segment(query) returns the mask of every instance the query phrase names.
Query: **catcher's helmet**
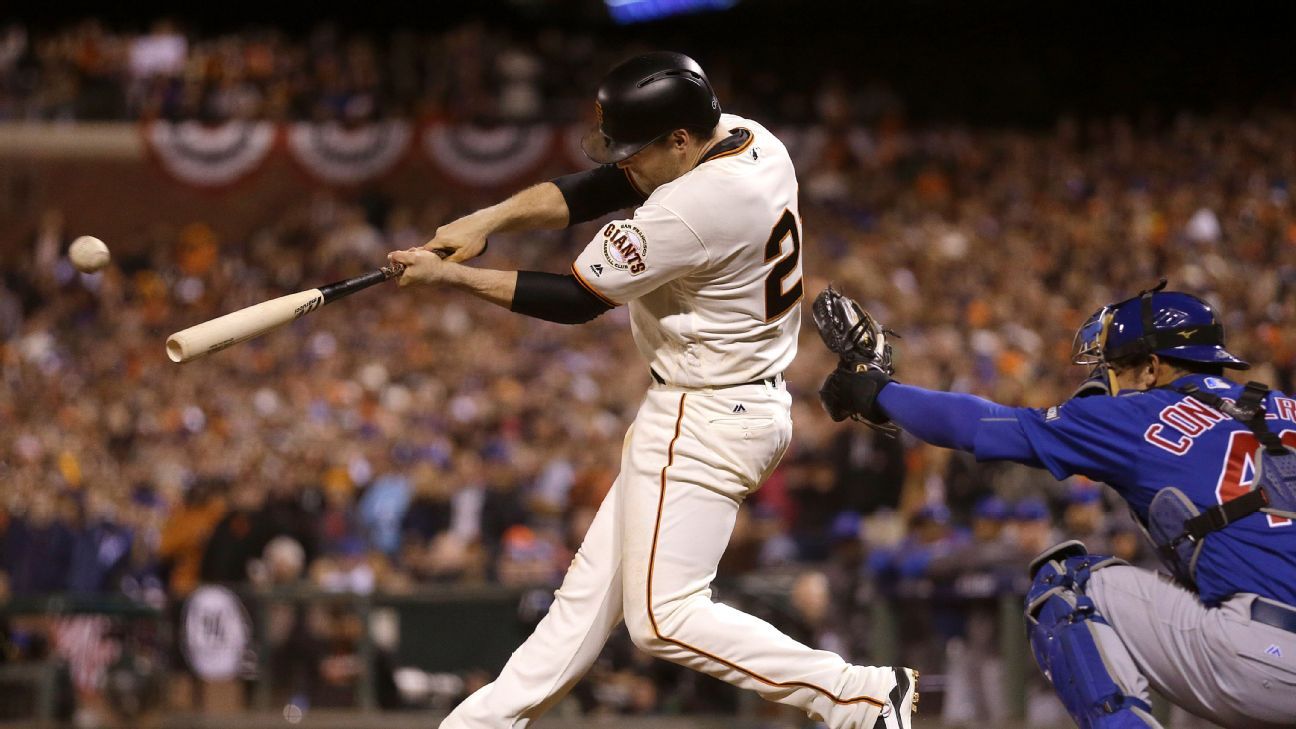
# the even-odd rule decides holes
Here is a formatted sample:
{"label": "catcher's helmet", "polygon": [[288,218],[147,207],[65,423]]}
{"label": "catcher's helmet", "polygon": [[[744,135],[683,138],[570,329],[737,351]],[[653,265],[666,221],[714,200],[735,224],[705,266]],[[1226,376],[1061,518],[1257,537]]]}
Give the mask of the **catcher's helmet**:
{"label": "catcher's helmet", "polygon": [[1132,298],[1108,307],[1102,350],[1103,359],[1107,362],[1154,354],[1183,361],[1213,364],[1235,369],[1248,369],[1251,365],[1226,351],[1224,331],[1212,307],[1200,298],[1183,292],[1163,291],[1165,284],[1163,279],[1159,285]]}
{"label": "catcher's helmet", "polygon": [[713,128],[718,121],[721,111],[717,98],[702,68],[689,56],[672,52],[655,52],[638,56],[623,62],[607,73],[598,89],[596,106],[597,126],[582,140],[582,150],[591,160],[600,164],[619,163],[677,128]]}

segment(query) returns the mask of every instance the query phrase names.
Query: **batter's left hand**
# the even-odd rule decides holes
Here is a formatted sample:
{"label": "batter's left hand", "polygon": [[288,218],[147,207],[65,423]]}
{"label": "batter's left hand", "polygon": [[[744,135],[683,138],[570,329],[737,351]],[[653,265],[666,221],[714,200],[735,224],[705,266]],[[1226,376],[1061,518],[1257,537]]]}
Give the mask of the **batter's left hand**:
{"label": "batter's left hand", "polygon": [[399,279],[399,286],[403,287],[414,284],[423,285],[433,285],[445,281],[451,265],[443,260],[443,256],[422,248],[414,248],[406,250],[397,251],[387,254],[390,262],[402,264],[406,267]]}

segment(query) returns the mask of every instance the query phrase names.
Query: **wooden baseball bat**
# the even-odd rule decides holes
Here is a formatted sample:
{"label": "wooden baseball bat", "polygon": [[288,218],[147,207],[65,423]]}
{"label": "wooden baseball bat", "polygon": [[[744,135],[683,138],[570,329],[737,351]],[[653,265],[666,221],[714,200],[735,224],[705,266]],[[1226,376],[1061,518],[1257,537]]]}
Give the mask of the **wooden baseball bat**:
{"label": "wooden baseball bat", "polygon": [[400,275],[406,266],[396,263],[365,274],[306,291],[302,291],[263,302],[241,309],[172,334],[166,341],[167,356],[174,362],[181,363],[190,361],[258,336],[312,312],[326,304]]}

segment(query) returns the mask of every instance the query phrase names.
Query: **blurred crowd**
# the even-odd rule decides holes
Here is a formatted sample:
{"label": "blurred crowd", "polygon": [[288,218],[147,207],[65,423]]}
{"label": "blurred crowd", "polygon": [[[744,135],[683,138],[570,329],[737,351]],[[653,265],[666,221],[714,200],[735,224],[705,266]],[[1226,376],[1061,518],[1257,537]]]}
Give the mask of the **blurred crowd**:
{"label": "blurred crowd", "polygon": [[[267,221],[245,241],[225,241],[203,220],[176,228],[141,220],[137,236],[113,243],[115,264],[100,275],[77,274],[63,255],[72,235],[58,209],[4,250],[0,291],[0,598],[59,593],[120,595],[161,607],[176,605],[201,583],[346,592],[416,592],[432,585],[503,585],[546,592],[557,585],[617,468],[621,439],[649,379],[630,339],[624,308],[577,328],[534,322],[462,295],[379,287],[238,347],[180,367],[165,359],[162,344],[168,333],[221,313],[371,268],[389,250],[418,245],[455,211],[444,200],[412,207],[381,195],[316,192]],[[1073,332],[1093,309],[1154,284],[1160,276],[1219,305],[1232,349],[1259,366],[1247,376],[1292,391],[1296,313],[1296,114],[1270,112],[1239,119],[1183,116],[1155,131],[1120,121],[1062,121],[1049,133],[876,126],[865,144],[831,136],[819,163],[801,170],[807,296],[833,282],[899,333],[899,376],[907,382],[980,394],[1008,404],[1042,407],[1062,402],[1087,373],[1068,362]],[[1102,485],[967,457],[826,418],[815,393],[833,363],[806,319],[799,358],[788,373],[797,435],[780,468],[744,509],[721,571],[721,592],[810,642],[867,663],[876,637],[869,605],[883,596],[901,606],[900,649],[906,664],[945,667],[953,721],[995,718],[995,598],[1017,589],[1027,559],[1065,535],[1144,564],[1149,557],[1117,499]],[[0,38],[0,117],[187,115],[306,116],[434,110],[449,100],[523,118],[540,113],[531,96],[562,106],[593,83],[554,83],[551,60],[593,68],[588,45],[540,32],[534,46],[512,45],[441,74],[439,56],[490,45],[467,27],[438,41],[346,42],[323,31],[298,47],[270,34],[194,40],[163,24],[143,36],[114,35],[90,22],[57,36],[28,39],[19,27]],[[618,638],[577,698],[589,711],[631,713],[731,707],[735,697],[680,669],[646,662]],[[483,265],[558,270],[588,241],[597,225],[493,244]],[[311,667],[318,692],[356,680],[342,660]],[[774,606],[749,582],[790,575],[789,602]],[[303,618],[303,625],[331,625],[318,645],[348,644],[356,625]],[[508,90],[512,71],[529,80],[528,91]],[[12,638],[0,659],[22,653]]]}
{"label": "blurred crowd", "polygon": [[[34,32],[17,23],[0,28],[0,120],[250,119],[358,122],[391,117],[444,117],[486,122],[572,121],[585,118],[591,110],[589,95],[603,72],[624,57],[648,49],[639,42],[598,43],[598,31],[528,27],[524,34],[473,22],[431,32],[408,30],[366,33],[324,23],[303,37],[267,27],[214,36],[197,34],[166,20],[132,32],[108,27],[94,19],[54,31]],[[899,101],[882,86],[868,86],[849,95],[836,74],[822,74],[813,88],[782,67],[783,61],[755,49],[735,50],[704,60],[713,84],[730,109],[765,110],[766,116],[793,123],[841,113],[845,105],[869,119],[897,110]]]}

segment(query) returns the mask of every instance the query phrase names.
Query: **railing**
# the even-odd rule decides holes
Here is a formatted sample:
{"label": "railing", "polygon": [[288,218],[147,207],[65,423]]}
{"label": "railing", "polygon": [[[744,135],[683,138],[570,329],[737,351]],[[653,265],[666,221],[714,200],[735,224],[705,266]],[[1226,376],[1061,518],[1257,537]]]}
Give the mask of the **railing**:
{"label": "railing", "polygon": [[[17,708],[27,708],[31,719],[41,726],[49,726],[57,723],[60,686],[66,668],[62,662],[51,657],[36,662],[0,663],[0,723],[15,717],[5,715]],[[18,597],[0,604],[0,618],[18,618],[36,616],[98,615],[118,619],[144,620],[165,628],[164,615],[159,609],[130,600],[122,596],[97,596],[51,595],[35,597]]]}
{"label": "railing", "polygon": [[[519,619],[519,610],[532,595],[526,591],[499,587],[453,587],[426,588],[406,594],[360,594],[324,592],[316,589],[242,590],[238,592],[251,620],[255,670],[242,677],[248,689],[241,711],[262,716],[278,715],[285,677],[271,668],[276,648],[270,641],[272,613],[278,606],[299,609],[298,619],[309,610],[328,610],[359,622],[354,648],[360,665],[349,710],[370,713],[380,709],[375,662],[375,626],[397,626],[393,663],[433,673],[448,673],[475,668],[493,674],[530,631],[532,621]],[[1021,609],[1022,584],[966,575],[947,584],[923,580],[899,581],[888,591],[871,590],[860,603],[867,612],[869,663],[885,665],[900,663],[908,641],[925,637],[902,635],[902,606],[924,605],[952,611],[970,600],[994,606],[998,628],[998,648],[1004,667],[1003,698],[1014,721],[1024,716],[1027,677],[1034,674],[1023,629]],[[131,625],[150,629],[163,665],[171,665],[180,611],[147,607],[121,598],[82,598],[53,596],[13,600],[0,606],[0,616],[102,614],[121,626],[120,635],[130,635]],[[780,612],[792,610],[788,596],[794,575],[762,575],[721,587],[720,598],[747,606],[759,606],[778,623]],[[0,681],[9,686],[24,685],[33,697],[33,719],[47,725],[54,716],[57,663],[50,662],[0,666]],[[942,666],[924,667],[928,713],[939,706]],[[738,718],[756,719],[763,701],[743,695]]]}
{"label": "railing", "polygon": [[353,612],[365,629],[359,630],[357,652],[364,669],[355,688],[355,704],[361,711],[371,711],[377,709],[374,669],[374,642],[372,619],[378,611],[392,610],[398,620],[400,636],[395,658],[398,665],[416,667],[426,671],[451,671],[484,665],[500,666],[527,635],[513,628],[523,590],[500,587],[469,587],[455,586],[398,594],[362,594],[322,592],[316,589],[280,589],[262,592],[245,592],[245,603],[251,603],[256,625],[257,651],[260,669],[253,702],[258,709],[271,709],[275,678],[267,665],[272,653],[266,641],[269,610],[276,605],[341,605]]}
{"label": "railing", "polygon": [[42,726],[54,723],[56,716],[56,687],[58,683],[59,664],[55,661],[45,660],[34,663],[0,664],[0,698],[0,711],[0,726],[9,718],[8,713],[25,713]]}
{"label": "railing", "polygon": [[[906,651],[902,650],[902,641],[940,640],[939,635],[903,635],[901,616],[907,604],[938,605],[947,610],[965,610],[974,603],[994,606],[997,638],[997,653],[1002,662],[1002,698],[1010,718],[1018,720],[1025,716],[1028,680],[1036,671],[1025,633],[1022,602],[1030,582],[1019,569],[1014,571],[964,573],[950,580],[908,578],[882,584],[865,582],[860,588],[863,592],[857,601],[868,614],[868,655],[858,658],[874,665],[905,665]],[[747,577],[736,587],[739,594],[756,599],[778,611],[791,614],[788,598],[793,574],[773,577]],[[925,696],[941,692],[945,684],[944,665],[921,666]],[[924,701],[925,705],[935,708],[937,701]]]}

